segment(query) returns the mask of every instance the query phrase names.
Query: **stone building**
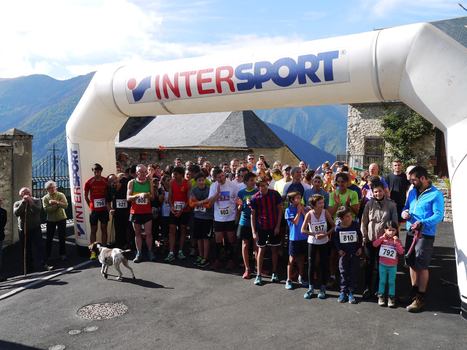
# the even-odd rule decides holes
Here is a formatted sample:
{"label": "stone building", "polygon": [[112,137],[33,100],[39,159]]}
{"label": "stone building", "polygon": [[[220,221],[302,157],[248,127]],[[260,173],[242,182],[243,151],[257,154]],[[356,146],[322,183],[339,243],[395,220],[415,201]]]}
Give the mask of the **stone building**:
{"label": "stone building", "polygon": [[[368,168],[368,165],[375,162],[389,169],[391,164],[392,156],[387,145],[381,136],[383,131],[382,122],[382,117],[390,112],[398,110],[402,108],[410,108],[401,103],[379,103],[377,104],[359,104],[349,105],[348,111],[347,132],[347,153],[345,157],[350,166],[360,168]],[[435,128],[432,134],[416,142],[413,146],[417,151],[417,162],[425,167],[431,172],[439,176],[448,176],[444,138],[443,132]]]}
{"label": "stone building", "polygon": [[[117,159],[125,163],[122,165],[142,163],[158,163],[163,166],[173,164],[173,160],[178,157],[185,161],[190,160],[195,162],[198,156],[206,157],[214,166],[234,158],[245,159],[248,153],[254,153],[257,157],[262,153],[271,166],[274,160],[280,159],[283,163],[298,164],[300,160],[287,145],[262,121],[251,111],[242,111],[240,112],[229,112],[183,115],[169,115],[159,116],[151,120],[144,120],[142,124],[133,131],[125,130],[126,139],[116,142]],[[122,159],[122,155],[126,153],[129,159]]]}
{"label": "stone building", "polygon": [[32,179],[32,142],[33,136],[17,129],[12,129],[0,134],[0,196],[3,200],[3,208],[7,210],[7,224],[5,228],[5,239],[4,244],[8,245],[19,240],[17,225],[17,219],[13,214],[13,204],[18,198],[19,190],[23,187],[31,187]]}

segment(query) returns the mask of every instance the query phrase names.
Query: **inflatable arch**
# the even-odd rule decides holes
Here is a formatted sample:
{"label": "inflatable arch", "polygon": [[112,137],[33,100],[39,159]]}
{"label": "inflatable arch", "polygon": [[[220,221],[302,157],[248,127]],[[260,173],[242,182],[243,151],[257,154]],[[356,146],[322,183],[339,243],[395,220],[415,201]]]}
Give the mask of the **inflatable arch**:
{"label": "inflatable arch", "polygon": [[467,186],[461,182],[467,178],[467,67],[467,17],[445,21],[408,25],[358,34],[313,41],[254,51],[237,51],[205,57],[156,63],[138,66],[122,66],[97,72],[66,125],[70,177],[77,244],[84,247],[89,241],[89,211],[84,201],[84,181],[92,176],[91,165],[96,162],[102,163],[105,172],[115,168],[115,136],[129,117],[240,110],[328,104],[369,103],[398,100],[403,102],[442,130],[445,136],[451,182],[457,265],[457,274],[464,315],[467,311],[467,242],[466,225],[460,220],[467,211]]}

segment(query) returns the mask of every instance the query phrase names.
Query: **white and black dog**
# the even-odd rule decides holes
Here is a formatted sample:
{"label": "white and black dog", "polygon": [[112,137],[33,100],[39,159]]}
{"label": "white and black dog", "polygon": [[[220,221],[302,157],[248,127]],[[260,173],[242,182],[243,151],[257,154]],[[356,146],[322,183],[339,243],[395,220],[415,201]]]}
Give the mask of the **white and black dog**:
{"label": "white and black dog", "polygon": [[89,246],[90,251],[94,251],[98,255],[98,259],[102,266],[101,269],[101,273],[104,278],[108,279],[108,266],[114,265],[119,275],[118,274],[117,280],[122,281],[122,273],[120,269],[120,264],[122,264],[131,271],[133,279],[136,279],[132,268],[128,264],[128,259],[123,255],[126,253],[131,252],[131,250],[124,250],[117,248],[109,248],[102,246],[99,242],[95,242]]}

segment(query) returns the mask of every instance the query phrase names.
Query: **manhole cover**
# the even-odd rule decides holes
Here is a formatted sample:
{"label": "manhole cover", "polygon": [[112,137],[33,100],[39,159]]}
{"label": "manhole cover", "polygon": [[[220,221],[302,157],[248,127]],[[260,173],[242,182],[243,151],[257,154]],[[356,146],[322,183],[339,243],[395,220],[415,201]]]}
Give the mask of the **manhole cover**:
{"label": "manhole cover", "polygon": [[113,303],[107,303],[91,304],[83,307],[78,310],[77,315],[85,319],[92,320],[99,320],[110,319],[121,316],[128,311],[128,307],[121,302],[117,302]]}
{"label": "manhole cover", "polygon": [[66,348],[66,346],[64,345],[59,344],[57,345],[56,345],[49,347],[49,350],[65,350]]}
{"label": "manhole cover", "polygon": [[93,332],[98,330],[98,327],[96,326],[90,326],[86,327],[82,330],[85,332]]}

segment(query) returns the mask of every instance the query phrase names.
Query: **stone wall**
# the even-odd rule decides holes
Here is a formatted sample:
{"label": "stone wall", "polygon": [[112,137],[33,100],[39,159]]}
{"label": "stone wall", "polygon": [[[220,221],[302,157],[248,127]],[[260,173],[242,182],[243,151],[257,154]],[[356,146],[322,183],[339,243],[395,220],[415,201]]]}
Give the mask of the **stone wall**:
{"label": "stone wall", "polygon": [[12,240],[13,234],[13,222],[14,222],[12,210],[13,205],[12,180],[13,149],[12,145],[1,143],[0,146],[0,169],[1,167],[0,176],[0,197],[2,200],[2,206],[7,212],[7,223],[5,229],[5,244],[10,244]]}
{"label": "stone wall", "polygon": [[[347,130],[347,153],[351,159],[357,159],[357,163],[363,162],[359,158],[360,156],[363,160],[365,142],[365,138],[370,136],[377,137],[381,137],[382,132],[384,131],[381,120],[384,115],[390,112],[404,108],[410,108],[401,103],[388,103],[386,104],[378,103],[376,104],[359,104],[349,105],[348,111]],[[418,150],[418,163],[426,167],[429,171],[433,172],[433,167],[432,160],[435,156],[435,136],[433,132],[432,136],[423,138],[415,143],[413,147]],[[384,147],[383,168],[390,169],[392,159],[392,155],[389,149],[387,142]]]}
{"label": "stone wall", "polygon": [[1,153],[0,158],[0,164],[2,168],[0,179],[0,195],[4,200],[3,207],[7,210],[8,220],[6,230],[6,235],[4,244],[7,245],[15,242],[19,239],[17,227],[17,220],[12,211],[13,204],[18,198],[18,192],[23,187],[31,187],[32,183],[32,140],[33,136],[16,129],[12,129],[0,134]]}
{"label": "stone wall", "polygon": [[156,163],[160,164],[162,168],[168,165],[172,165],[175,158],[181,158],[183,162],[188,161],[197,161],[198,156],[203,156],[214,165],[218,165],[224,162],[230,162],[230,160],[235,158],[240,159],[245,159],[249,153],[254,153],[256,158],[261,154],[265,155],[266,160],[271,166],[275,160],[281,160],[284,164],[289,163],[293,165],[298,165],[299,161],[297,157],[286,147],[274,149],[227,150],[213,150],[167,149],[161,152],[153,149],[116,149],[116,158],[119,159],[119,154],[122,152],[128,153],[129,159],[121,164],[127,167],[131,165],[141,163],[145,164]]}

